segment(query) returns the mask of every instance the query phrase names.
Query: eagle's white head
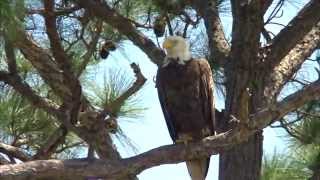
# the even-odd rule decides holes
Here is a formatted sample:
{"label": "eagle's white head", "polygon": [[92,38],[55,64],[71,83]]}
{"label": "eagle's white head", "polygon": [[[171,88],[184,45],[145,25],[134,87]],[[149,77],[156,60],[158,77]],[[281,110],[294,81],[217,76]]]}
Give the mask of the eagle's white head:
{"label": "eagle's white head", "polygon": [[171,61],[177,61],[177,63],[184,65],[186,61],[192,60],[191,59],[191,54],[189,50],[189,44],[183,37],[177,36],[168,36],[163,43],[163,48],[166,50],[167,54],[163,63],[162,66],[163,67],[167,66],[170,62]]}

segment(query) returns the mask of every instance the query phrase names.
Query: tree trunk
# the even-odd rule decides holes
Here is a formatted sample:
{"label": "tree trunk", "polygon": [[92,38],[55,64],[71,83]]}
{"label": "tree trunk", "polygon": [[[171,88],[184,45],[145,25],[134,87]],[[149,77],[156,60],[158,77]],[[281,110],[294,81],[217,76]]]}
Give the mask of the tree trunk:
{"label": "tree trunk", "polygon": [[320,180],[320,168],[315,169],[317,170],[313,170],[313,173],[311,178],[309,179],[312,180]]}
{"label": "tree trunk", "polygon": [[219,171],[219,180],[260,180],[260,174],[262,158],[263,150],[263,139],[262,130],[253,136],[249,138],[248,142],[243,143],[228,151],[220,154]]}

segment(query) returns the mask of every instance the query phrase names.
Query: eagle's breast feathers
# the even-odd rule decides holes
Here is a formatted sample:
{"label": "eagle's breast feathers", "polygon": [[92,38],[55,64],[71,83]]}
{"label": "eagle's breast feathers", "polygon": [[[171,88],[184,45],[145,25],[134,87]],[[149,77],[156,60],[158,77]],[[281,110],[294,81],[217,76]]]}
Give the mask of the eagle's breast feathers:
{"label": "eagle's breast feathers", "polygon": [[[178,36],[170,36],[164,41],[163,46],[166,49],[167,55],[157,73],[156,83],[159,99],[166,123],[172,140],[176,143],[182,142],[186,143],[190,141],[195,141],[200,140],[207,136],[213,135],[215,131],[215,115],[212,72],[209,63],[204,59],[193,59],[190,54],[189,45],[186,40]],[[188,170],[192,180],[204,180],[207,174],[210,158],[209,156],[204,158],[194,159],[186,162]]]}
{"label": "eagle's breast feathers", "polygon": [[193,60],[187,61],[185,65],[182,65],[173,61],[166,66],[159,68],[157,78],[157,85],[159,98],[171,137],[175,141],[181,136],[198,140],[204,137],[214,134],[214,105],[212,72],[208,63],[205,59],[191,59]]}

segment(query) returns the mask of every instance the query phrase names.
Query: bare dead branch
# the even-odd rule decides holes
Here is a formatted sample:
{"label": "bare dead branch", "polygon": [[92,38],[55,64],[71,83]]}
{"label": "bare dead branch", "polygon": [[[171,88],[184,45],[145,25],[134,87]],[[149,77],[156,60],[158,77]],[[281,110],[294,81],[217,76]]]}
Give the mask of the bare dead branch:
{"label": "bare dead branch", "polygon": [[294,131],[296,130],[294,130],[288,126],[286,126],[285,127],[284,122],[280,121],[281,126],[290,136],[295,138],[301,142],[304,142],[304,140],[301,136],[297,134],[298,133]]}
{"label": "bare dead branch", "polygon": [[269,23],[275,18],[276,18],[279,12],[283,6],[284,4],[284,0],[279,0],[278,2],[272,11],[267,19],[264,24],[265,24],[265,25]]}
{"label": "bare dead branch", "polygon": [[172,36],[174,35],[174,31],[172,27],[170,18],[168,14],[165,14],[165,18],[168,28],[169,31],[169,35]]}
{"label": "bare dead branch", "polygon": [[61,153],[66,150],[71,148],[79,146],[83,146],[84,142],[77,142],[67,145],[65,145],[62,147],[56,150],[55,153]]}
{"label": "bare dead branch", "polygon": [[267,58],[267,62],[271,64],[271,67],[278,65],[279,61],[283,59],[296,45],[298,43],[312,30],[320,20],[320,15],[319,11],[320,7],[320,2],[317,0],[310,0],[310,2],[303,7],[303,8],[289,23],[272,41],[271,51]]}

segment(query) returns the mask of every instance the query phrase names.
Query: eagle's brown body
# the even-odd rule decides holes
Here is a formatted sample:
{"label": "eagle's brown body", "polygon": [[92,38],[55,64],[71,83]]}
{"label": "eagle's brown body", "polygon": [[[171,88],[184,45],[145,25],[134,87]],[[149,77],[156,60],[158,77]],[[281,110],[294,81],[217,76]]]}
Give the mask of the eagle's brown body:
{"label": "eagle's brown body", "polygon": [[[171,137],[174,142],[184,142],[200,140],[205,137],[214,134],[215,124],[213,86],[212,73],[209,65],[206,60],[197,60],[193,59],[186,62],[184,65],[177,63],[177,61],[171,60],[167,66],[159,68],[157,76],[157,86],[159,98],[164,115],[169,131]],[[208,168],[209,158],[204,159],[198,159],[187,162],[189,172],[193,180],[203,180],[206,176]]]}

